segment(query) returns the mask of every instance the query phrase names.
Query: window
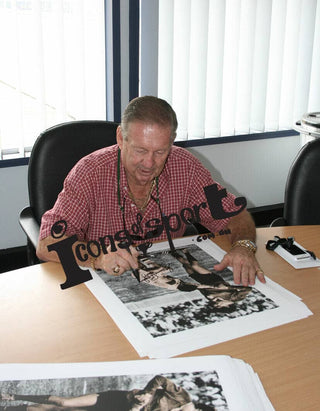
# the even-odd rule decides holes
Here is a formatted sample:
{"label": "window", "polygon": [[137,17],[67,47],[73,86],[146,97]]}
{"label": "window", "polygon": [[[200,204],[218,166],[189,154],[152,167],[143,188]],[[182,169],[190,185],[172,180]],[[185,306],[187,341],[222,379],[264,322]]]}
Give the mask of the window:
{"label": "window", "polygon": [[[152,41],[157,50],[157,67],[153,66],[153,73],[157,73],[156,84],[156,93],[171,103],[178,114],[179,126],[177,140],[198,139],[292,129],[295,123],[305,112],[320,111],[320,1],[314,0],[161,0],[159,2],[157,36],[142,40],[142,54],[144,48],[149,48]],[[142,94],[148,92],[142,76],[141,83]],[[147,66],[141,61],[143,69]]]}
{"label": "window", "polygon": [[2,40],[0,44],[1,61],[0,68],[0,136],[1,159],[28,156],[32,146],[39,133],[51,126],[62,122],[83,119],[106,119],[105,86],[105,42],[104,19],[104,0],[41,0],[26,1],[6,0],[0,2],[0,35]]}
{"label": "window", "polygon": [[201,140],[214,137],[224,141],[231,136],[246,135],[292,129],[305,112],[320,111],[320,0],[4,0],[0,0],[0,52],[2,57],[0,67],[0,159],[28,156],[34,141],[41,131],[55,124],[80,119],[105,119],[119,121],[122,112],[128,101],[138,95],[152,94],[167,99],[177,112],[179,123],[177,140]]}

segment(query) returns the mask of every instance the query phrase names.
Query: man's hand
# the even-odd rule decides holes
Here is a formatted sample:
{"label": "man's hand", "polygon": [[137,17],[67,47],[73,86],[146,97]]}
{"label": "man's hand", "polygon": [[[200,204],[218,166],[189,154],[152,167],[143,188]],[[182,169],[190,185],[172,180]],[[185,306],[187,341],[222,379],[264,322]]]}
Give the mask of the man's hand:
{"label": "man's hand", "polygon": [[234,283],[238,285],[242,284],[245,286],[254,285],[256,276],[262,283],[266,282],[263,271],[260,267],[255,257],[254,253],[241,246],[236,246],[229,251],[224,257],[222,261],[218,264],[214,266],[214,270],[220,271],[228,267],[228,266],[233,268]]}
{"label": "man's hand", "polygon": [[138,262],[137,258],[139,254],[135,247],[130,246],[129,250],[125,248],[120,248],[117,243],[117,251],[111,251],[111,246],[107,247],[108,254],[102,254],[96,259],[94,264],[96,269],[102,269],[109,274],[118,276],[131,269],[131,268],[136,269],[138,268]]}
{"label": "man's hand", "polygon": [[[256,276],[263,283],[265,283],[264,273],[256,259],[254,252],[240,245],[235,245],[224,257],[220,264],[217,264],[214,268],[219,271],[224,269],[229,266],[233,268],[234,283],[238,285],[242,283],[245,286],[254,285]],[[227,228],[231,231],[230,241],[234,245],[237,241],[245,239],[254,242],[256,237],[256,231],[254,222],[247,210],[244,210],[236,216],[231,217]]]}
{"label": "man's hand", "polygon": [[[73,246],[73,251],[79,266],[86,267],[92,267],[92,262],[95,269],[102,269],[110,275],[120,275],[131,268],[136,269],[138,268],[138,262],[137,258],[139,254],[135,247],[131,246],[129,248],[123,248],[119,247],[119,243],[115,244],[117,248],[116,251],[111,251],[111,245],[108,246],[106,255],[101,252],[99,258],[93,258],[90,256],[84,261],[78,259],[74,249],[81,243],[86,251],[87,245],[84,241],[76,241]],[[57,252],[48,252],[48,245],[67,238],[65,234],[62,238],[56,239],[50,236],[43,239],[38,242],[37,253],[38,258],[42,261],[47,261],[60,262]],[[83,253],[88,255],[87,251]]]}

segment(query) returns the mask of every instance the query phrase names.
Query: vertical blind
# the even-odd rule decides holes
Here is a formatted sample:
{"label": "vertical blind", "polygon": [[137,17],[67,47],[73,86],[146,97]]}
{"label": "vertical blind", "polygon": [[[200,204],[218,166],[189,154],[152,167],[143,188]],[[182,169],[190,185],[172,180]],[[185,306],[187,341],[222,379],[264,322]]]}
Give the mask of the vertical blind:
{"label": "vertical blind", "polygon": [[42,0],[24,1],[7,0],[0,2],[0,34],[1,38],[0,49],[1,58],[0,71],[0,139],[1,159],[28,155],[34,141],[41,131],[55,124],[80,119],[106,119],[105,86],[105,51],[104,0]]}
{"label": "vertical blind", "polygon": [[320,111],[320,0],[160,0],[159,6],[158,75],[158,95],[171,103],[176,110],[179,122],[177,140],[196,139],[292,129],[295,123],[305,112]]}

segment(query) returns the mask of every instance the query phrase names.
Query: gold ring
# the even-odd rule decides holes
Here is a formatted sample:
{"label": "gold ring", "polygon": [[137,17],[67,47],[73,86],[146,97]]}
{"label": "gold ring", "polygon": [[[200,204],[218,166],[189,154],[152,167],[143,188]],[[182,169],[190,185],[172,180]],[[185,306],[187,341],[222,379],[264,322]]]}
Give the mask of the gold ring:
{"label": "gold ring", "polygon": [[121,266],[117,265],[112,269],[113,273],[118,274],[120,271],[120,267]]}
{"label": "gold ring", "polygon": [[263,274],[264,274],[264,271],[263,270],[259,268],[259,269],[256,270],[256,273],[260,273],[259,272]]}

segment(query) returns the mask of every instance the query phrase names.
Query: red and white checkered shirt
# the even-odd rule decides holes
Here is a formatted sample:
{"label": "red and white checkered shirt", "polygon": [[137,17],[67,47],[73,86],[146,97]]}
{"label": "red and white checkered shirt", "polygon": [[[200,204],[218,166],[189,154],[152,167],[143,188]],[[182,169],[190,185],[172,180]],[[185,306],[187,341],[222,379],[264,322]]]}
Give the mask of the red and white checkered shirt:
{"label": "red and white checkered shirt", "polygon": [[[99,241],[100,237],[110,236],[114,237],[117,233],[127,230],[131,233],[141,237],[141,242],[146,236],[155,236],[154,229],[162,227],[161,218],[161,212],[169,218],[171,237],[181,237],[185,231],[187,219],[195,216],[198,209],[201,224],[213,233],[226,228],[229,219],[214,220],[208,206],[198,206],[207,201],[203,188],[216,183],[201,162],[185,149],[173,146],[159,179],[158,189],[159,201],[157,201],[157,187],[153,187],[152,196],[147,207],[142,215],[128,194],[128,185],[124,168],[121,163],[120,170],[119,191],[118,187],[117,170],[118,144],[94,152],[80,160],[70,172],[65,180],[63,189],[59,195],[54,207],[43,215],[40,233],[40,240],[50,235],[52,225],[59,220],[65,220],[67,224],[67,235],[77,235],[79,240],[87,241],[92,240]],[[235,196],[228,192],[226,197],[222,199],[223,208],[227,213],[240,209],[234,204]],[[154,240],[162,240],[167,238],[165,228]],[[218,184],[219,189],[223,188]]]}

